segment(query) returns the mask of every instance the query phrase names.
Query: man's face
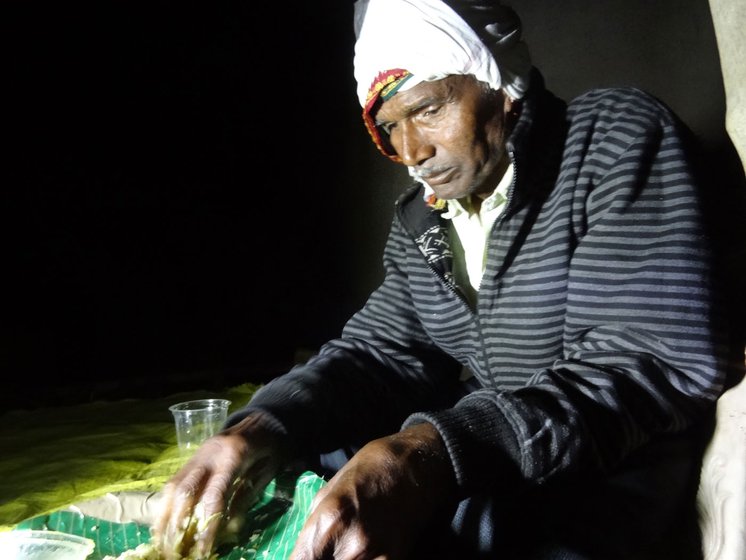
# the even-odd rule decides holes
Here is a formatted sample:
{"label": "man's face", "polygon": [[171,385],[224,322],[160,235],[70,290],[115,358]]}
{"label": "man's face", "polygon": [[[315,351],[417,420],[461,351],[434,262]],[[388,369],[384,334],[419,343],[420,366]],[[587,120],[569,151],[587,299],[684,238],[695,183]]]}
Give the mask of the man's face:
{"label": "man's face", "polygon": [[410,166],[417,176],[432,188],[439,199],[463,198],[471,193],[484,198],[493,191],[505,169],[505,117],[511,105],[509,98],[500,92],[489,89],[471,76],[453,75],[437,81],[422,82],[408,90],[399,92],[382,104],[375,116],[379,129],[405,165]]}

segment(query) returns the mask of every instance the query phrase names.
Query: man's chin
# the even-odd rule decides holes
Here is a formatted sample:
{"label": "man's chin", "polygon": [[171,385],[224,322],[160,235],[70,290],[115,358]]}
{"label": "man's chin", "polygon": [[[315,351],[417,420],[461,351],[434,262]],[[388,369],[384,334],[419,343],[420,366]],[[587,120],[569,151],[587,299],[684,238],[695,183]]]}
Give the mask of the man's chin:
{"label": "man's chin", "polygon": [[430,187],[433,192],[438,199],[445,200],[451,200],[458,199],[466,197],[469,193],[467,189],[460,189],[454,186],[444,185],[440,185],[434,188]]}

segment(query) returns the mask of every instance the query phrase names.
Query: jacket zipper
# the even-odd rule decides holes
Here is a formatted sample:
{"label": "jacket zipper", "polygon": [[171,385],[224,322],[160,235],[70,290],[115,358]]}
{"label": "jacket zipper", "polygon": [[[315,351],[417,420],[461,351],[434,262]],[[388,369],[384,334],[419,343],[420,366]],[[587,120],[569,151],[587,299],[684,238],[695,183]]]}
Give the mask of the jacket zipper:
{"label": "jacket zipper", "polygon": [[[489,253],[492,237],[492,230],[500,226],[504,222],[513,202],[514,193],[518,175],[518,165],[515,156],[515,150],[509,150],[508,155],[513,165],[513,176],[507,192],[505,207],[503,211],[492,226],[490,234],[488,237],[485,249],[485,254]],[[484,359],[483,368],[485,372],[489,371],[488,355],[487,346],[484,337],[479,318],[479,314],[475,312],[474,314],[477,325],[477,330]],[[478,309],[479,303],[479,290],[477,294],[476,308]]]}

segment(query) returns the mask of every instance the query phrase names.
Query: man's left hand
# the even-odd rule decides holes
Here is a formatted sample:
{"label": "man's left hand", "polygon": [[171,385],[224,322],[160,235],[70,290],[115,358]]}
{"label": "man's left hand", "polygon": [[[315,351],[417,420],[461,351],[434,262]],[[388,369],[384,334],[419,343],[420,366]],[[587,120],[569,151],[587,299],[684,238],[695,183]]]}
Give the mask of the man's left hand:
{"label": "man's left hand", "polygon": [[312,503],[311,512],[297,539],[291,560],[400,560],[408,557],[422,530],[438,511],[455,497],[455,480],[450,461],[440,435],[431,424],[423,423],[408,428],[396,434],[372,441],[362,448],[319,492]]}

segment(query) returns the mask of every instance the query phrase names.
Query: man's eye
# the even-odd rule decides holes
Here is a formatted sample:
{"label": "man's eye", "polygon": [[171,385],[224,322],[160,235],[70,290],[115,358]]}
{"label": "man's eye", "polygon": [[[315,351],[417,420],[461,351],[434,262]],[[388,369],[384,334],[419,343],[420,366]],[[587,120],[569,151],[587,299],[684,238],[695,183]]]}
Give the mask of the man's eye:
{"label": "man's eye", "polygon": [[391,132],[394,128],[395,127],[395,123],[382,123],[377,125],[378,129],[384,134],[388,136],[390,136]]}

